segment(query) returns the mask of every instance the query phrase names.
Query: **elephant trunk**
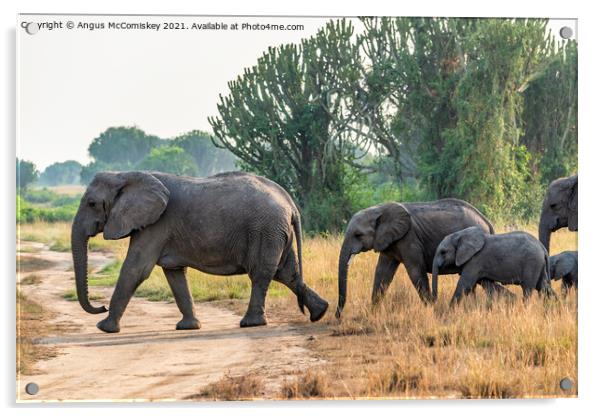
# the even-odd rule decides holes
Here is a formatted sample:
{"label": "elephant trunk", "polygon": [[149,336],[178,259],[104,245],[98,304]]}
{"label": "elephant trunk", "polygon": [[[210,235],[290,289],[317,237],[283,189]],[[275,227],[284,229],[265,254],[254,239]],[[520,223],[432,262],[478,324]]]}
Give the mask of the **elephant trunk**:
{"label": "elephant trunk", "polygon": [[76,284],[76,288],[78,300],[82,308],[87,312],[91,314],[99,314],[107,311],[106,306],[96,307],[92,306],[89,300],[88,293],[87,254],[88,242],[89,238],[78,215],[77,214],[72,227],[71,239],[71,243],[73,260]]}
{"label": "elephant trunk", "polygon": [[341,314],[346,302],[347,288],[347,282],[349,263],[353,254],[347,241],[345,241],[341,249],[339,258],[338,273],[338,281],[339,293],[338,304],[336,313],[336,317],[340,318]]}
{"label": "elephant trunk", "polygon": [[549,253],[550,247],[550,238],[552,230],[551,229],[548,224],[543,215],[542,216],[539,223],[539,239]]}
{"label": "elephant trunk", "polygon": [[434,303],[437,299],[438,295],[438,283],[439,265],[439,261],[438,263],[436,256],[433,261],[432,272],[432,300]]}

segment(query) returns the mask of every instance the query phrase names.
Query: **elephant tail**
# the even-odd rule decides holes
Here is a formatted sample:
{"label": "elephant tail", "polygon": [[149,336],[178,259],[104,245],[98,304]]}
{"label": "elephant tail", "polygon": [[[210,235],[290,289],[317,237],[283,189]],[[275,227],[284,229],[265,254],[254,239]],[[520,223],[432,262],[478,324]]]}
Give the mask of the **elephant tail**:
{"label": "elephant tail", "polygon": [[493,226],[491,222],[484,216],[483,217],[484,220],[488,226],[490,234],[493,235],[495,234],[495,231]]}
{"label": "elephant tail", "polygon": [[542,270],[536,287],[544,294],[544,296],[548,298],[551,297],[555,298],[556,295],[552,288],[551,283],[551,276],[549,256],[548,252],[546,250],[545,255],[545,264]]}
{"label": "elephant tail", "polygon": [[299,211],[295,209],[292,218],[292,223],[294,230],[297,248],[298,265],[299,269],[299,275],[297,281],[297,300],[300,311],[305,315],[304,307],[305,299],[304,295],[305,291],[303,275],[302,248],[302,230]]}

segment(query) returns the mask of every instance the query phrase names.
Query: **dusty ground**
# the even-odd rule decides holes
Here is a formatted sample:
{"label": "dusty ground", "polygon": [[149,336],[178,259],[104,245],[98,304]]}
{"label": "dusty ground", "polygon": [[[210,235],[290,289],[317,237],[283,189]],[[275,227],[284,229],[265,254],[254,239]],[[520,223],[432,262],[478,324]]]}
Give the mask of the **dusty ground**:
{"label": "dusty ground", "polygon": [[[202,323],[202,329],[198,331],[175,331],[175,324],[181,317],[174,303],[152,302],[139,298],[133,298],[121,322],[121,332],[117,334],[104,334],[94,326],[105,315],[91,315],[84,312],[77,302],[65,300],[62,295],[74,288],[71,254],[51,251],[42,243],[20,242],[20,254],[23,264],[33,264],[42,259],[43,271],[25,267],[18,275],[19,282],[27,280],[27,284],[18,285],[23,295],[44,308],[49,333],[33,340],[53,351],[31,365],[34,370],[17,377],[17,400],[22,401],[105,400],[184,400],[199,393],[203,388],[228,376],[261,374],[264,381],[258,398],[280,398],[283,383],[289,374],[298,374],[321,361],[305,347],[313,339],[308,333],[318,333],[325,328],[289,322],[285,317],[270,316],[269,326],[246,329],[239,328],[240,315],[216,303],[202,303],[197,305],[198,316]],[[89,265],[92,270],[97,270],[112,259],[106,254],[90,252]],[[93,304],[108,303],[113,288],[92,287],[90,292],[103,295],[105,299],[93,301]],[[39,393],[33,397],[25,394],[25,384],[35,382],[39,387]]]}

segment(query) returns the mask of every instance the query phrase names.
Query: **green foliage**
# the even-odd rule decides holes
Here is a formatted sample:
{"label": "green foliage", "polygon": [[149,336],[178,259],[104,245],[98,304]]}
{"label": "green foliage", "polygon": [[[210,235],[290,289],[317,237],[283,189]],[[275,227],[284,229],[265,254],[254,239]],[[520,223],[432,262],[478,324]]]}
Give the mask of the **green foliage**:
{"label": "green foliage", "polygon": [[[400,183],[404,184],[403,176],[415,176],[430,198],[457,197],[470,201],[496,220],[524,220],[537,215],[541,183],[545,183],[576,166],[576,109],[570,106],[576,102],[576,47],[574,42],[558,46],[546,30],[546,20],[434,18],[362,18],[365,30],[359,40],[367,57],[367,75],[361,85],[365,102],[363,114],[370,128],[368,136],[377,145],[376,150],[389,158]],[[549,145],[556,136],[559,145],[535,146],[544,134]],[[544,133],[546,129],[560,134]]]}
{"label": "green foliage", "polygon": [[547,186],[550,182],[559,177],[569,176],[577,171],[577,149],[578,145],[577,126],[577,45],[575,41],[564,41],[560,48],[552,52],[549,63],[530,84],[524,94],[524,110],[523,115],[524,133],[521,138],[521,143],[525,144],[534,157],[531,163],[531,170],[539,175],[542,185]]}
{"label": "green foliage", "polygon": [[[87,165],[83,166],[80,173],[80,182],[83,184],[89,184],[93,179],[95,174],[99,172],[105,171],[109,171],[122,170],[118,167],[115,167],[111,165],[101,161],[92,161]],[[122,169],[127,171],[127,169]]]}
{"label": "green foliage", "polygon": [[73,196],[59,194],[45,187],[43,188],[30,188],[23,192],[21,194],[26,201],[36,204],[43,204],[58,207],[78,203],[82,195],[71,195]]}
{"label": "green foliage", "polygon": [[529,169],[530,153],[519,142],[521,131],[520,120],[523,98],[519,90],[529,81],[540,68],[542,57],[539,52],[546,47],[545,21],[511,21],[500,19],[487,19],[479,22],[474,31],[463,38],[463,46],[467,52],[465,67],[458,79],[451,104],[455,111],[456,122],[442,131],[439,146],[434,146],[426,140],[422,145],[422,167],[426,182],[439,196],[455,196],[472,202],[494,220],[506,220],[530,214],[531,210],[519,211],[519,206],[525,206],[530,198],[529,189],[536,184]]}
{"label": "green foliage", "polygon": [[166,146],[158,148],[153,148],[148,155],[135,167],[140,170],[159,171],[179,175],[196,176],[198,173],[197,166],[193,157],[182,148],[175,146]]}
{"label": "green foliage", "polygon": [[113,165],[125,167],[133,167],[139,162],[155,147],[159,145],[161,140],[157,136],[149,135],[137,127],[110,127],[93,140],[88,149],[90,155],[95,161],[103,162],[108,165]]}
{"label": "green foliage", "polygon": [[72,221],[79,206],[79,202],[72,203],[67,205],[49,208],[36,206],[29,203],[20,195],[17,196],[16,221],[18,223],[29,223],[39,221],[51,222],[68,221]]}
{"label": "green foliage", "polygon": [[90,183],[96,173],[103,171],[124,171],[138,169],[153,170],[182,175],[197,176],[206,176],[229,170],[233,170],[235,158],[229,151],[217,148],[213,143],[209,134],[196,130],[184,134],[173,139],[161,139],[152,135],[148,135],[138,127],[110,127],[93,140],[88,150],[93,161],[81,168],[81,182],[85,184]]}
{"label": "green foliage", "polygon": [[213,143],[210,134],[198,130],[194,130],[177,137],[173,138],[173,145],[183,149],[194,158],[198,171],[198,175],[205,177],[221,172],[235,170],[235,158],[233,154],[227,150],[216,147]]}
{"label": "green foliage", "polygon": [[39,221],[51,222],[68,221],[72,220],[78,208],[81,195],[76,195],[72,196],[60,195],[46,188],[39,189],[29,188],[17,195],[17,207],[16,211],[17,219],[17,223],[29,223]]}
{"label": "green foliage", "polygon": [[40,176],[39,181],[41,185],[53,186],[67,184],[78,184],[80,181],[80,174],[82,166],[79,162],[72,160],[54,163],[45,169]]}
{"label": "green foliage", "polygon": [[22,190],[27,188],[31,184],[37,180],[39,176],[39,172],[38,172],[34,163],[25,160],[21,160],[17,158],[16,161],[16,185],[18,190]]}

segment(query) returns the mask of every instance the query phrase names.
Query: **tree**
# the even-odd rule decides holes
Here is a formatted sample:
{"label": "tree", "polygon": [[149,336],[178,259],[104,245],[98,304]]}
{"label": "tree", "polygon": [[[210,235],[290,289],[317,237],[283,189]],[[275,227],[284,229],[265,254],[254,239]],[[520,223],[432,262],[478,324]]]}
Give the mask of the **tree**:
{"label": "tree", "polygon": [[350,140],[352,116],[345,116],[348,98],[343,87],[359,77],[359,50],[353,39],[353,25],[344,19],[335,22],[331,21],[314,36],[302,41],[301,45],[290,44],[268,49],[254,67],[244,70],[244,74],[228,84],[230,92],[228,96],[220,96],[218,105],[219,117],[209,118],[216,145],[228,149],[237,157],[242,168],[271,178],[291,192],[302,208],[306,229],[315,230],[339,229],[344,225],[345,217],[350,214],[350,202],[345,194],[347,169],[355,170],[353,163],[357,157],[356,148]]}
{"label": "tree", "polygon": [[476,25],[473,19],[415,18],[375,18],[367,17],[361,19],[365,29],[357,40],[366,59],[359,85],[350,87],[356,90],[356,98],[353,102],[353,109],[362,125],[359,131],[371,140],[377,153],[390,157],[393,178],[402,187],[406,177],[418,177],[418,150],[421,143],[439,138],[442,131],[454,123],[455,112],[450,103],[457,80],[464,67],[464,53],[458,33],[463,33]]}
{"label": "tree", "polygon": [[423,175],[430,188],[439,196],[454,196],[468,200],[480,207],[489,216],[500,219],[507,219],[526,214],[517,212],[518,208],[526,203],[528,185],[534,183],[528,166],[531,155],[520,142],[523,101],[522,93],[547,63],[545,57],[546,39],[546,20],[522,20],[484,19],[479,21],[474,30],[465,34],[462,40],[465,52],[465,68],[457,82],[451,103],[456,113],[456,122],[441,131],[440,139],[434,142],[425,141],[421,149]]}
{"label": "tree", "polygon": [[540,177],[542,185],[547,187],[550,182],[559,177],[569,176],[577,171],[577,150],[578,146],[577,123],[577,46],[576,41],[565,41],[557,47],[552,40],[549,49],[550,53],[550,63],[528,87],[524,94],[524,114],[523,118],[524,132],[520,140],[534,156],[530,166],[533,172]]}
{"label": "tree", "polygon": [[39,176],[39,173],[34,163],[26,160],[20,160],[18,157],[16,160],[16,185],[18,190],[25,190],[29,185],[37,180]]}
{"label": "tree", "polygon": [[139,163],[136,168],[141,170],[156,171],[171,173],[178,175],[197,176],[198,172],[194,158],[180,147],[174,146],[162,146],[164,147],[155,148],[150,151],[150,154]]}
{"label": "tree", "polygon": [[96,160],[111,165],[119,166],[125,169],[133,166],[142,160],[150,152],[152,148],[156,147],[161,143],[161,139],[156,136],[148,135],[143,131],[136,127],[110,127],[93,140],[88,149],[90,156]]}
{"label": "tree", "polygon": [[82,169],[82,165],[79,162],[72,160],[54,163],[45,169],[40,176],[39,182],[44,185],[53,186],[64,184],[76,184],[80,182],[80,174]]}
{"label": "tree", "polygon": [[212,141],[210,134],[198,130],[194,130],[184,134],[173,139],[173,145],[183,149],[194,158],[199,176],[209,176],[221,172],[235,170],[235,157],[230,151],[216,147]]}
{"label": "tree", "polygon": [[97,172],[108,170],[119,171],[132,170],[143,159],[150,153],[151,149],[165,144],[165,141],[156,136],[148,135],[142,130],[136,127],[109,127],[97,137],[92,142],[88,148],[88,153],[93,160],[87,165],[82,168],[80,176],[83,184],[89,183]]}

